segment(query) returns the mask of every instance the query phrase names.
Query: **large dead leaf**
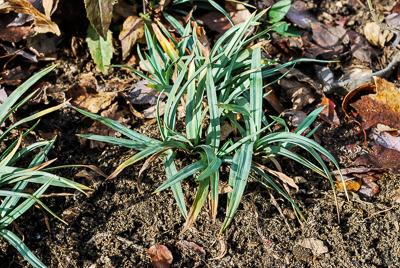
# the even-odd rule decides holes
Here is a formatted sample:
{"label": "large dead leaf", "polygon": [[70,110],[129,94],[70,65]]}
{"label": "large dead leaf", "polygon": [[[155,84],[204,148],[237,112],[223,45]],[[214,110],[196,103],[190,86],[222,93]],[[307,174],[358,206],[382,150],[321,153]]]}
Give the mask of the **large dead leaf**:
{"label": "large dead leaf", "polygon": [[142,19],[136,16],[129,16],[124,22],[122,28],[122,29],[119,35],[119,40],[121,41],[122,57],[124,59],[126,59],[129,55],[132,48],[140,38],[143,38],[144,34],[144,30],[143,26],[144,26]]}
{"label": "large dead leaf", "polygon": [[334,27],[325,25],[320,23],[311,23],[312,33],[313,33],[312,37],[315,42],[320,46],[324,48],[332,48],[336,46],[340,46],[343,43],[348,43],[349,39],[347,35],[347,32],[343,27],[339,26]]}
{"label": "large dead leaf", "polygon": [[96,92],[97,86],[97,82],[95,78],[92,73],[87,73],[79,76],[77,80],[77,84],[66,92],[68,98],[71,98],[71,103],[79,107],[87,110],[93,113],[97,113],[106,109],[113,103],[118,94],[119,93],[113,92]]}
{"label": "large dead leaf", "polygon": [[378,124],[382,124],[393,128],[400,129],[400,90],[393,84],[380,77],[374,77],[374,84],[371,83],[365,84],[351,91],[344,99],[342,108],[347,113],[351,105],[362,119],[365,129],[368,129]]}
{"label": "large dead leaf", "polygon": [[118,1],[114,0],[84,0],[85,5],[88,19],[93,27],[99,35],[105,39],[107,38],[107,34],[111,21],[112,17],[113,5]]}
{"label": "large dead leaf", "polygon": [[58,25],[52,21],[51,21],[50,17],[47,16],[38,11],[29,1],[25,0],[9,0],[6,2],[0,3],[0,13],[6,13],[13,12],[18,13],[27,14],[32,16],[34,21],[34,28],[35,32],[40,33],[49,33],[47,32],[53,33],[57,35],[61,35]]}
{"label": "large dead leaf", "polygon": [[150,257],[151,261],[152,264],[154,268],[168,268],[172,264],[173,258],[172,254],[166,246],[159,244],[157,244],[152,246],[148,249],[148,253]]}

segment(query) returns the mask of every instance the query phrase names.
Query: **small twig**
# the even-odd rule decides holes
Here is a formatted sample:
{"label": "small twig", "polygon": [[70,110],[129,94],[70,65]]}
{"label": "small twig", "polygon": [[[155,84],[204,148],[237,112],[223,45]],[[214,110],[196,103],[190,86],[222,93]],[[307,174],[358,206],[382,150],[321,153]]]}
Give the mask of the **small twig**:
{"label": "small twig", "polygon": [[272,205],[274,205],[276,207],[284,221],[290,233],[293,234],[294,232],[294,231],[290,226],[281,208],[272,194],[269,192],[270,197]]}
{"label": "small twig", "polygon": [[75,194],[73,193],[50,193],[52,194],[47,194],[41,195],[41,198],[59,197],[60,196],[72,196]]}
{"label": "small twig", "polygon": [[387,212],[398,206],[396,205],[391,207],[390,207],[386,209],[373,213],[369,216],[363,219],[364,220],[357,221],[357,223],[362,223],[369,219],[371,219],[377,215]]}

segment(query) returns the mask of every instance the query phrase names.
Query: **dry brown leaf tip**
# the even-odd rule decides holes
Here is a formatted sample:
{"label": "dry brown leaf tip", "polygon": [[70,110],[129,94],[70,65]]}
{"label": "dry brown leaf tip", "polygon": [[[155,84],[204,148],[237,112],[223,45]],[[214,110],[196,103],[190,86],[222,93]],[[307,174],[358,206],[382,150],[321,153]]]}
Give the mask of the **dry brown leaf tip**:
{"label": "dry brown leaf tip", "polygon": [[50,32],[55,34],[59,36],[61,33],[57,24],[52,21],[49,17],[42,13],[37,10],[29,1],[25,0],[9,0],[6,2],[0,3],[0,13],[7,13],[12,12],[25,14],[32,15],[34,22],[34,29],[36,33],[45,33]]}

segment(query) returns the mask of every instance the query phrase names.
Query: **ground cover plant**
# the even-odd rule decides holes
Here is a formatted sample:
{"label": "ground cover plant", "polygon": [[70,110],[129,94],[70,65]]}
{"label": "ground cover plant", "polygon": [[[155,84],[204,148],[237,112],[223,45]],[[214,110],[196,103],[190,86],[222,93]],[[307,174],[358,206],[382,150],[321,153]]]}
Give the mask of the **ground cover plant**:
{"label": "ground cover plant", "polygon": [[[172,267],[397,267],[400,260],[400,205],[400,89],[399,46],[400,4],[395,1],[319,0],[218,1],[208,0],[137,1],[131,0],[0,0],[0,114],[9,108],[10,114],[0,126],[0,159],[6,167],[0,167],[0,221],[0,231],[11,239],[0,236],[0,264],[7,267],[32,267],[26,258],[37,267]],[[90,194],[83,195],[73,187],[49,186],[41,196],[37,191],[46,183],[37,183],[38,176],[14,178],[29,172],[41,172],[90,183]],[[20,85],[50,62],[57,64],[53,71],[27,90],[8,108],[2,105]],[[77,163],[94,166],[112,176],[97,176],[96,172],[74,168],[62,169],[54,165],[72,166]],[[312,140],[325,148],[338,160],[345,183],[341,183],[335,164],[326,157]],[[336,205],[329,176],[313,154],[320,156],[335,179]],[[67,102],[79,109],[94,120],[70,108]],[[45,210],[50,208],[64,223]],[[335,209],[340,210],[340,221],[336,218]],[[302,58],[325,60],[318,62]],[[96,140],[84,139],[90,135]]]}
{"label": "ground cover plant", "polygon": [[[263,104],[263,89],[267,78],[275,75],[278,70],[297,63],[293,61],[279,65],[262,57],[262,49],[257,41],[268,33],[269,29],[256,32],[260,19],[265,13],[254,14],[244,23],[234,26],[218,39],[211,49],[204,35],[195,23],[188,23],[185,28],[169,16],[169,21],[177,30],[181,37],[176,40],[161,23],[154,23],[144,29],[149,52],[144,55],[138,50],[141,60],[147,64],[148,75],[132,70],[138,75],[147,80],[150,87],[167,96],[163,117],[158,106],[157,121],[161,140],[153,139],[132,130],[113,120],[76,108],[81,113],[104,124],[125,136],[121,138],[89,134],[79,135],[88,139],[110,143],[133,149],[138,152],[125,161],[110,175],[109,179],[115,178],[123,169],[140,161],[146,159],[138,175],[138,178],[155,158],[163,157],[167,180],[154,191],[158,192],[170,188],[173,192],[178,206],[186,221],[183,231],[191,226],[209,197],[211,218],[215,219],[217,215],[220,181],[226,179],[232,190],[228,194],[228,200],[224,222],[221,227],[221,233],[229,226],[238,208],[249,178],[253,178],[269,188],[273,189],[283,196],[293,207],[299,219],[303,218],[301,211],[293,198],[287,185],[296,187],[295,183],[281,171],[272,169],[270,163],[280,169],[276,157],[286,157],[297,162],[329,180],[336,196],[334,182],[329,169],[322,157],[326,158],[338,169],[338,164],[330,153],[311,138],[316,129],[310,129],[311,125],[323,108],[319,108],[312,113],[291,133],[282,118],[265,115]],[[197,185],[195,198],[188,211],[181,185],[183,181],[192,178]],[[236,134],[225,139],[221,139],[221,126],[225,121],[235,130]],[[185,109],[185,126],[182,130],[177,127],[177,112],[181,104]],[[186,166],[177,171],[175,163],[178,152],[184,154]],[[300,148],[315,160],[314,162],[293,149]],[[229,166],[229,176],[220,172],[222,166]],[[280,125],[280,131],[273,130],[276,125]]]}
{"label": "ground cover plant", "polygon": [[[83,185],[51,173],[52,168],[47,167],[54,161],[47,159],[47,154],[54,145],[55,139],[39,141],[23,146],[24,138],[32,132],[38,124],[41,117],[59,109],[65,105],[61,104],[38,112],[10,124],[7,120],[10,117],[33,96],[38,92],[35,90],[29,92],[32,86],[40,79],[55,68],[55,65],[42,70],[33,76],[15,90],[0,106],[0,194],[1,198],[0,207],[0,236],[6,240],[34,267],[46,267],[29,249],[24,243],[18,235],[13,232],[12,224],[33,206],[38,205],[52,215],[61,221],[64,222],[47,207],[39,198],[51,187],[68,188],[78,190],[82,192],[89,190],[89,188]],[[28,129],[21,131],[17,138],[13,137],[12,132],[17,130],[30,122],[35,122]],[[22,165],[27,159],[31,159],[27,166]]]}

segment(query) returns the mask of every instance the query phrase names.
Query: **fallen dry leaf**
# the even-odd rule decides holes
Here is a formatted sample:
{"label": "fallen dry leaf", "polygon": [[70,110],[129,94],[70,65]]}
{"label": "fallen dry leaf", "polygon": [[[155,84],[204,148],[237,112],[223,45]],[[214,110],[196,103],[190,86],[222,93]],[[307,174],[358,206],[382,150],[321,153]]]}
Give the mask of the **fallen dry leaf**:
{"label": "fallen dry leaf", "polygon": [[0,47],[4,49],[5,50],[7,54],[4,56],[10,57],[18,55],[32,62],[38,62],[36,55],[34,55],[23,50],[10,47],[0,43]]}
{"label": "fallen dry leaf", "polygon": [[177,242],[177,246],[182,250],[180,251],[190,251],[200,255],[203,255],[203,257],[206,253],[204,249],[204,248],[193,242],[185,240],[181,240]]}
{"label": "fallen dry leaf", "polygon": [[169,249],[165,246],[160,244],[157,244],[152,246],[148,249],[148,253],[151,260],[152,266],[155,268],[168,268],[172,264],[173,258],[172,254]]}
{"label": "fallen dry leaf", "polygon": [[313,23],[311,24],[312,32],[312,39],[320,46],[324,48],[332,48],[336,46],[340,46],[342,44],[346,44],[350,41],[348,36],[347,35],[347,30],[340,26],[327,26],[323,24],[319,23]]}
{"label": "fallen dry leaf", "polygon": [[376,142],[374,143],[376,143],[386,148],[396,150],[400,152],[400,131],[390,128],[384,129],[381,124],[378,124],[376,128],[373,129],[370,135],[370,138]]}
{"label": "fallen dry leaf", "polygon": [[369,197],[373,197],[377,195],[380,191],[380,189],[379,185],[375,182],[379,179],[374,176],[370,175],[366,175],[368,176],[362,176],[362,180],[363,184],[359,192]]}
{"label": "fallen dry leaf", "polygon": [[48,60],[50,56],[51,57],[56,58],[56,45],[58,41],[59,41],[57,37],[53,36],[53,37],[46,36],[45,34],[39,34],[32,37],[28,38],[27,39],[27,45],[26,45],[29,49],[31,51],[40,59]]}
{"label": "fallen dry leaf", "polygon": [[310,104],[315,101],[316,97],[322,95],[322,86],[309,76],[297,69],[292,69],[290,70],[285,68],[279,71],[285,75],[278,83],[284,90],[284,94],[288,100],[289,98],[293,104],[293,110],[299,111],[303,109],[306,105]]}
{"label": "fallen dry leaf", "polygon": [[386,125],[393,128],[400,129],[400,90],[393,84],[380,77],[374,77],[374,84],[370,83],[364,84],[348,93],[343,100],[342,108],[345,113],[348,114],[349,106],[353,107],[361,118],[365,129],[368,129],[377,125],[380,124]]}
{"label": "fallen dry leaf", "polygon": [[263,167],[264,171],[265,170],[272,175],[280,179],[283,183],[288,185],[295,189],[296,191],[296,193],[299,189],[298,185],[295,182],[292,178],[281,172],[267,168],[268,167]]}
{"label": "fallen dry leaf", "polygon": [[[157,116],[157,105],[154,105],[142,111],[143,115],[143,118],[149,119],[156,118]],[[166,103],[162,101],[159,104],[159,111],[158,111],[160,116],[164,114],[165,110],[165,107]]]}
{"label": "fallen dry leaf", "polygon": [[57,35],[61,34],[57,24],[53,22],[50,18],[38,11],[29,1],[25,0],[7,0],[9,1],[0,4],[0,13],[7,13],[12,12],[32,15],[34,22],[34,29],[36,33],[49,33],[47,32],[53,33]]}
{"label": "fallen dry leaf", "polygon": [[[360,190],[361,186],[362,185],[360,181],[356,180],[348,180],[346,181],[345,182],[345,186],[347,191],[349,191],[356,192]],[[336,186],[336,190],[340,192],[344,192],[344,188],[345,189],[342,181],[337,181],[335,182]]]}
{"label": "fallen dry leaf", "polygon": [[352,56],[355,58],[360,60],[364,62],[371,63],[372,61],[372,56],[377,55],[378,53],[369,43],[364,36],[363,36],[355,31],[351,30],[348,30],[347,33],[350,39]]}
{"label": "fallen dry leaf", "polygon": [[94,73],[86,73],[79,76],[75,85],[66,92],[67,97],[71,99],[71,103],[79,107],[87,110],[93,113],[98,113],[106,109],[111,106],[118,94],[117,92],[105,92],[103,91],[97,92],[97,81],[93,74]]}
{"label": "fallen dry leaf", "polygon": [[313,22],[317,22],[317,19],[307,10],[306,3],[302,1],[295,1],[291,6],[286,16],[290,21],[301,28],[306,29],[310,29]]}
{"label": "fallen dry leaf", "polygon": [[231,16],[232,20],[233,21],[235,25],[237,25],[246,21],[250,18],[251,14],[249,10],[242,4],[238,2],[231,2],[227,1],[225,5],[226,10],[228,11]]}
{"label": "fallen dry leaf", "polygon": [[112,0],[84,0],[86,11],[87,16],[92,26],[98,34],[105,39],[107,38],[109,26],[110,26],[112,18],[112,13],[114,4],[118,1]]}
{"label": "fallen dry leaf", "polygon": [[122,29],[119,35],[119,39],[121,43],[122,55],[123,60],[125,60],[129,55],[132,48],[136,43],[139,39],[143,38],[144,34],[144,27],[143,29],[144,24],[141,18],[140,18],[136,16],[131,16],[127,17],[123,24]]}
{"label": "fallen dry leaf", "polygon": [[335,125],[340,125],[340,121],[337,115],[335,108],[336,106],[334,102],[325,96],[324,95],[321,101],[320,106],[325,106],[325,107],[321,113],[319,114],[329,122]]}
{"label": "fallen dry leaf", "polygon": [[274,109],[276,112],[280,114],[281,113],[284,111],[284,108],[275,92],[271,87],[267,87],[266,89],[266,93],[264,96],[264,97],[267,101]]}
{"label": "fallen dry leaf", "polygon": [[380,25],[375,22],[368,22],[364,27],[364,34],[367,40],[373,45],[378,46],[382,48],[385,47],[385,43],[390,40],[393,36],[392,32],[386,29],[382,29]]}
{"label": "fallen dry leaf", "polygon": [[[200,18],[207,27],[213,31],[218,32],[216,33],[222,34],[231,28],[232,26],[228,19],[219,11],[211,11],[200,17]],[[234,24],[239,24],[247,20],[251,15],[249,11],[243,4],[234,2],[227,2],[225,8],[228,12],[231,17]]]}
{"label": "fallen dry leaf", "polygon": [[314,238],[306,238],[297,242],[298,246],[299,244],[300,246],[311,250],[314,256],[318,256],[323,254],[329,252],[328,248],[324,245],[324,242],[318,239]]}
{"label": "fallen dry leaf", "polygon": [[86,109],[91,112],[94,113],[98,113],[98,112],[107,108],[112,104],[115,99],[117,95],[117,93],[113,92],[99,92],[98,94],[94,94],[88,97],[83,99],[82,101],[74,100],[73,103],[82,108]]}
{"label": "fallen dry leaf", "polygon": [[57,8],[58,6],[59,0],[42,0],[41,3],[42,1],[43,8],[46,16],[50,18],[50,17],[54,12]]}
{"label": "fallen dry leaf", "polygon": [[354,164],[358,166],[369,166],[386,169],[394,171],[400,171],[400,152],[396,150],[388,149],[382,146],[378,145],[373,145],[371,151],[367,154],[362,155],[354,160]]}
{"label": "fallen dry leaf", "polygon": [[33,30],[31,25],[30,25],[27,20],[27,25],[24,25],[25,23],[21,25],[16,26],[12,26],[10,25],[11,21],[14,17],[10,15],[1,15],[4,16],[0,21],[0,40],[6,41],[9,42],[18,42],[24,39],[25,39],[33,33]]}
{"label": "fallen dry leaf", "polygon": [[[139,80],[141,81],[136,82],[129,91],[129,101],[133,104],[146,105],[146,104],[150,105],[154,105],[157,103],[157,99],[159,98],[159,93],[155,90],[152,88],[148,86],[148,82],[144,80]],[[166,97],[164,94],[160,97],[161,101],[162,100]]]}

